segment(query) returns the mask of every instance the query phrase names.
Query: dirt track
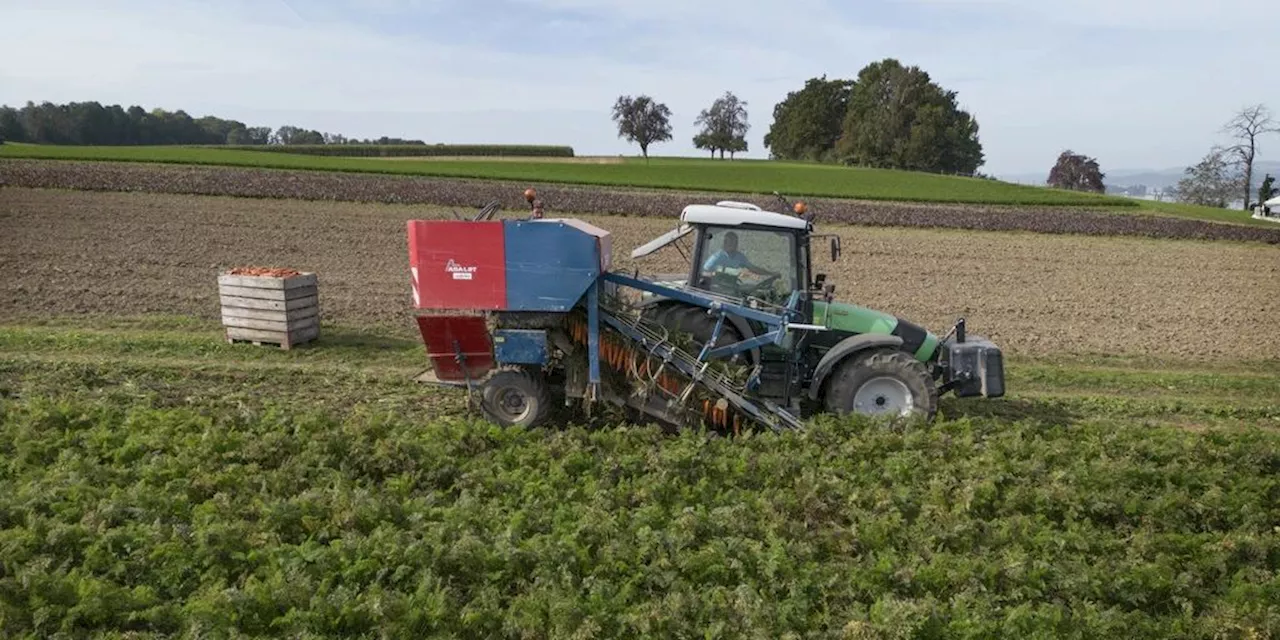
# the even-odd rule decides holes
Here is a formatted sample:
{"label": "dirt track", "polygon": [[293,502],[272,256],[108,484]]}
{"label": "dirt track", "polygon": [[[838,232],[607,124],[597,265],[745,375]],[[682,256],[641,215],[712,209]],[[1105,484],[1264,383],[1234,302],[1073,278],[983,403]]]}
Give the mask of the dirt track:
{"label": "dirt track", "polygon": [[[832,274],[838,297],[902,315],[944,332],[957,315],[968,316],[972,332],[989,335],[1015,353],[1046,354],[1060,351],[1217,358],[1280,358],[1280,342],[1274,338],[1280,312],[1280,248],[1268,245],[1006,233],[841,227],[845,253],[837,271],[820,251],[814,265]],[[70,314],[192,314],[213,319],[219,315],[214,275],[221,269],[248,264],[315,270],[320,275],[322,312],[327,322],[358,326],[372,324],[406,334],[413,332],[404,220],[443,215],[440,209],[418,206],[245,199],[225,197],[83,192],[5,188],[0,189],[0,296],[0,320]],[[671,228],[672,219],[581,216],[615,233],[616,264],[627,269],[629,249]],[[680,271],[677,254],[649,258],[640,266],[649,271]]]}

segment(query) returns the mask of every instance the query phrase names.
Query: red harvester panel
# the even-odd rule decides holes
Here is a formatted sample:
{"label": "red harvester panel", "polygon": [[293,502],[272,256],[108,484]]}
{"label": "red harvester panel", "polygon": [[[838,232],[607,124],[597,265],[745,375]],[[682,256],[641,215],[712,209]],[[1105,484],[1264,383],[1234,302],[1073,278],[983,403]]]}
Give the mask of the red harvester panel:
{"label": "red harvester panel", "polygon": [[413,279],[415,307],[421,309],[497,310],[506,308],[506,273],[503,225],[501,221],[433,221],[411,220],[408,224],[410,262]]}
{"label": "red harvester panel", "polygon": [[[468,376],[473,380],[486,374],[494,367],[493,345],[488,332],[485,318],[480,316],[417,316],[417,322],[436,376],[441,381],[465,381]],[[465,362],[457,362],[459,350]]]}

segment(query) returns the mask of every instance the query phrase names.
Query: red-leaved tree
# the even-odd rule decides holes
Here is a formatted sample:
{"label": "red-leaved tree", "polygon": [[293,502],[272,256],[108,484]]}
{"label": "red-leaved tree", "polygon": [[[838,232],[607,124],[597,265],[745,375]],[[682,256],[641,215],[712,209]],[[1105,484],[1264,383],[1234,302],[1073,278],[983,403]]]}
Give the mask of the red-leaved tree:
{"label": "red-leaved tree", "polygon": [[1048,185],[1056,188],[1085,191],[1089,191],[1101,193],[1105,191],[1103,180],[1105,175],[1101,172],[1097,160],[1068,150],[1061,153],[1055,165],[1050,172],[1047,181]]}

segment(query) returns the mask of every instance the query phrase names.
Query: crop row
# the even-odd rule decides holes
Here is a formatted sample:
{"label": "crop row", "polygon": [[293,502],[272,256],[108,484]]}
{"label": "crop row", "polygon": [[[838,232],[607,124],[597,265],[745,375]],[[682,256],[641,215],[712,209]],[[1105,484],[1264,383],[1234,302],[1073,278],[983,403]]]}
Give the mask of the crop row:
{"label": "crop row", "polygon": [[368,144],[326,144],[322,145],[224,145],[216,148],[249,151],[258,151],[327,156],[370,157],[482,156],[511,157],[574,157],[574,149],[568,146],[540,145],[453,145],[445,144],[423,145],[401,144],[386,145]]}
{"label": "crop row", "polygon": [[[522,193],[530,184],[329,172],[251,169],[180,165],[21,160],[0,160],[0,183],[24,187],[193,194],[292,199],[440,205],[474,209],[496,199],[507,209],[526,209]],[[1280,244],[1280,229],[1269,229],[1152,215],[1093,211],[1072,208],[886,203],[816,198],[807,201],[821,221],[874,226],[930,227],[998,231],[1018,230],[1045,233],[1252,241]],[[686,204],[731,198],[775,208],[780,204],[772,198],[739,194],[632,190],[550,185],[535,185],[549,212],[612,214],[675,218]]]}
{"label": "crop row", "polygon": [[651,429],[505,430],[445,416],[429,424],[368,411],[338,417],[277,410],[212,414],[194,408],[166,410],[30,398],[0,401],[0,633],[6,637],[86,636],[115,632],[200,637],[209,632],[297,637],[795,637],[818,634],[860,637],[1272,637],[1279,632],[1277,436],[1262,430],[1230,436],[1081,423],[1068,429],[969,420],[903,430],[830,422],[793,434],[710,440],[691,432],[668,438]]}

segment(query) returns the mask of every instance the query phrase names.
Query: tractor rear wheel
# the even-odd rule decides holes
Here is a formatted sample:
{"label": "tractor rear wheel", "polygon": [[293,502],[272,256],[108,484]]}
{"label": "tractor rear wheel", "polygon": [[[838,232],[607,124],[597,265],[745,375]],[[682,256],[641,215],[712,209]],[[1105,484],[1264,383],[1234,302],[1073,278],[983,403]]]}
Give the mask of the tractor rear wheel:
{"label": "tractor rear wheel", "polygon": [[[646,316],[675,333],[683,333],[690,336],[694,350],[689,353],[696,357],[700,349],[710,340],[715,328],[716,318],[708,314],[706,309],[696,306],[676,304],[677,305],[666,305],[650,314],[646,311]],[[726,321],[722,327],[714,347],[720,347],[738,342],[743,339],[737,329],[730,323]],[[747,357],[742,353],[732,355],[728,360],[732,362],[738,362]]]}
{"label": "tractor rear wheel", "polygon": [[483,384],[481,406],[486,416],[492,421],[503,426],[533,427],[542,424],[550,414],[552,405],[550,388],[541,372],[510,369],[498,372]]}
{"label": "tractor rear wheel", "polygon": [[900,351],[876,351],[844,360],[827,386],[824,400],[825,407],[830,413],[901,417],[919,416],[931,421],[937,413],[938,393],[927,368],[908,353]]}

